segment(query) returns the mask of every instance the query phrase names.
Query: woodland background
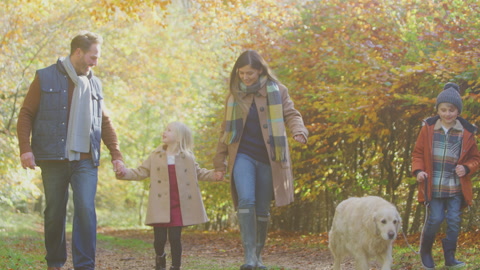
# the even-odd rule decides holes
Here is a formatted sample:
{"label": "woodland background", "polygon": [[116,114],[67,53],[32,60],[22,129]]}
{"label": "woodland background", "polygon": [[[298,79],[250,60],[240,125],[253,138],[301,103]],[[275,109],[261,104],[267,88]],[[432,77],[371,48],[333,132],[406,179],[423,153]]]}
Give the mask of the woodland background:
{"label": "woodland background", "polygon": [[[295,187],[295,202],[289,206],[272,209],[272,229],[308,232],[328,232],[336,204],[350,196],[379,195],[394,203],[402,214],[404,231],[415,233],[421,228],[424,207],[416,202],[416,183],[410,172],[411,153],[423,119],[435,114],[435,99],[445,83],[451,81],[460,85],[464,104],[462,116],[474,123],[480,124],[480,88],[479,69],[480,43],[480,4],[473,0],[325,0],[321,1],[299,0],[184,0],[180,1],[138,0],[1,0],[0,8],[0,210],[5,211],[42,214],[43,196],[40,170],[23,170],[20,165],[16,133],[16,122],[19,110],[36,70],[47,66],[69,53],[70,40],[81,30],[87,29],[101,34],[105,40],[100,61],[94,72],[103,81],[105,102],[115,124],[127,166],[136,168],[161,141],[161,135],[167,123],[178,120],[187,123],[195,132],[195,151],[198,162],[204,167],[211,168],[228,85],[228,77],[236,57],[246,49],[258,49],[287,88],[310,132],[308,144],[303,146],[291,140]],[[149,181],[129,182],[115,180],[108,152],[104,147],[97,198],[99,226],[131,227],[143,224]],[[235,226],[234,212],[229,193],[229,184],[202,182],[201,187],[210,222],[199,227],[206,230],[223,230]],[[464,215],[463,230],[474,230],[480,223],[480,183],[476,174],[474,181],[476,204]]]}

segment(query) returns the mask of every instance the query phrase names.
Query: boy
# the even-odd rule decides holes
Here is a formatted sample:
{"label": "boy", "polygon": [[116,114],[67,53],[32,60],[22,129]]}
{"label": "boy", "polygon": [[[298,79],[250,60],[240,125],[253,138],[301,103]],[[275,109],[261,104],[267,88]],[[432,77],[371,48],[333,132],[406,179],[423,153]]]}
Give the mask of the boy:
{"label": "boy", "polygon": [[437,116],[426,119],[417,139],[413,154],[412,171],[419,183],[418,201],[426,203],[429,208],[427,220],[422,235],[420,253],[422,264],[425,269],[434,269],[435,265],[431,253],[436,234],[444,219],[447,223],[446,237],[442,240],[446,269],[456,269],[467,265],[455,259],[455,253],[461,222],[461,209],[472,204],[472,183],[470,177],[479,167],[480,157],[475,136],[477,128],[458,115],[462,112],[462,101],[459,91],[459,86],[454,83],[447,83],[442,91],[437,97],[436,104]]}

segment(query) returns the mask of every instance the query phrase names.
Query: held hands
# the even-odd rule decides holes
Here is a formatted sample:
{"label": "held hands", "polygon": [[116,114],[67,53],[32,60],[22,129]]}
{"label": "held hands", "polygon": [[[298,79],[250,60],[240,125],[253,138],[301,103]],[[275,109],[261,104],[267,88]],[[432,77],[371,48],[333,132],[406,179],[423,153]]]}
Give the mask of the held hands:
{"label": "held hands", "polygon": [[35,160],[35,158],[32,152],[26,152],[21,155],[21,164],[24,169],[25,169],[29,168],[34,170],[36,165]]}
{"label": "held hands", "polygon": [[307,141],[305,137],[303,136],[305,135],[299,134],[297,135],[296,135],[293,137],[295,141],[296,140],[298,142],[303,143],[301,144],[306,144]]}
{"label": "held hands", "polygon": [[224,179],[224,174],[226,174],[222,171],[215,171],[214,173],[214,177],[215,181],[223,181]]}
{"label": "held hands", "polygon": [[122,160],[114,160],[112,161],[113,167],[113,171],[115,172],[118,177],[122,177],[126,175],[127,169],[124,164]]}

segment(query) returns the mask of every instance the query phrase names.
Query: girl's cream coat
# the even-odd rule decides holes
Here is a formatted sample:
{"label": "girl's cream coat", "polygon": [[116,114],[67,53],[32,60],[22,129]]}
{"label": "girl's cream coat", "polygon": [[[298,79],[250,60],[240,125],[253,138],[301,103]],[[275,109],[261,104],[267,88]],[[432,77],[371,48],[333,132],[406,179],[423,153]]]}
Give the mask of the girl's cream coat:
{"label": "girl's cream coat", "polygon": [[[292,172],[291,167],[290,153],[287,145],[287,162],[277,162],[271,160],[267,119],[267,112],[268,108],[267,101],[267,92],[265,86],[256,95],[250,94],[243,97],[244,101],[250,104],[255,100],[260,122],[261,130],[268,153],[270,157],[270,163],[272,171],[273,185],[276,206],[280,206],[287,205],[294,201],[294,189]],[[283,113],[285,125],[291,132],[293,136],[302,134],[305,138],[308,138],[308,132],[305,126],[301,114],[295,108],[292,100],[290,99],[287,88],[283,85],[279,84],[280,93],[282,97]],[[227,166],[226,161],[228,155],[228,171],[232,172],[233,167],[238,149],[240,143],[233,143],[228,145],[219,140],[217,147],[217,152],[214,161],[214,166],[216,171],[226,171]],[[234,181],[231,181],[231,191],[235,206],[237,206],[238,200]],[[247,118],[248,111],[243,111],[244,126]],[[224,120],[222,127],[220,137],[221,139],[223,134],[225,124]]]}
{"label": "girl's cream coat", "polygon": [[[129,169],[125,176],[118,178],[124,180],[142,180],[150,176],[150,187],[146,219],[145,224],[150,225],[158,223],[166,223],[170,222],[170,206],[169,177],[167,159],[167,155],[160,145],[137,169]],[[198,183],[198,179],[208,181],[213,181],[213,170],[202,169],[195,161],[192,155],[181,153],[175,156],[175,166],[183,225],[186,226],[208,222]]]}

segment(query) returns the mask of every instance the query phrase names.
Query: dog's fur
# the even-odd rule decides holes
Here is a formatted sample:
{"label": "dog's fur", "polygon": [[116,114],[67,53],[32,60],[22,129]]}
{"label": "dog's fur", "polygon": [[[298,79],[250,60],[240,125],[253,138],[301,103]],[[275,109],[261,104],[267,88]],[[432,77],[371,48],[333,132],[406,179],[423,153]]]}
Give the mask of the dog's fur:
{"label": "dog's fur", "polygon": [[329,236],[329,247],[334,257],[334,270],[339,270],[344,257],[351,256],[355,259],[356,270],[369,270],[369,261],[376,261],[382,265],[382,270],[390,270],[392,263],[392,243],[396,239],[398,231],[401,225],[401,219],[396,207],[387,201],[379,197],[373,196],[359,198],[353,197],[343,201],[337,206]]}

